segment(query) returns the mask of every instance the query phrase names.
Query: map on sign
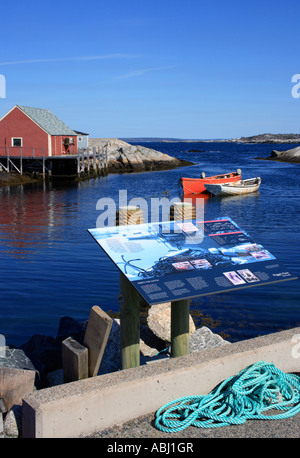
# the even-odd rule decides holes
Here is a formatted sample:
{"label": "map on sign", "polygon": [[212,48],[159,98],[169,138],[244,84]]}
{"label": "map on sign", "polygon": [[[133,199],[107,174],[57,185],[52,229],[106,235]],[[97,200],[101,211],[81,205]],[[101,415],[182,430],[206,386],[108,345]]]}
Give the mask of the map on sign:
{"label": "map on sign", "polygon": [[275,282],[295,279],[289,271],[280,263],[276,257],[255,240],[227,216],[210,221],[170,221],[136,225],[107,227],[92,229],[87,230],[121,271],[132,283],[150,305],[158,303],[191,298],[245,287],[263,285]]}

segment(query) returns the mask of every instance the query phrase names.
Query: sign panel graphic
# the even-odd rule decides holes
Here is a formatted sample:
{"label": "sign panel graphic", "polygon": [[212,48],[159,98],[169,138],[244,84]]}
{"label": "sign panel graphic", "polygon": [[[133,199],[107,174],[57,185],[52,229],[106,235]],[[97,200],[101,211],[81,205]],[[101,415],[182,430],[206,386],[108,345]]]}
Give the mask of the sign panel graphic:
{"label": "sign panel graphic", "polygon": [[170,221],[128,226],[107,227],[87,230],[111,259],[135,287],[150,305],[158,303],[190,298],[247,287],[267,284],[275,282],[296,279],[267,249],[255,242],[253,238],[228,217],[224,217],[209,221]]}

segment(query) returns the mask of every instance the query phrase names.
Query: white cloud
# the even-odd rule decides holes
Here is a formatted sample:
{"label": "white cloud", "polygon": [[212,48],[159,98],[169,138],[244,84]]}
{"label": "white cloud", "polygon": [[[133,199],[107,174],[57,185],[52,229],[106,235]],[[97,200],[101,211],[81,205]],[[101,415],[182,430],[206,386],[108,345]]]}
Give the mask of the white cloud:
{"label": "white cloud", "polygon": [[125,54],[117,53],[113,54],[94,56],[86,56],[72,57],[56,58],[34,59],[20,60],[14,61],[0,62],[0,66],[28,64],[35,63],[49,63],[53,62],[74,61],[89,61],[96,60],[113,59],[117,59],[136,58],[141,56],[133,54]]}
{"label": "white cloud", "polygon": [[138,69],[134,71],[118,76],[117,76],[113,78],[118,80],[120,79],[123,79],[140,76],[146,73],[156,71],[160,71],[169,69],[174,68],[177,66],[175,65],[170,65],[172,66],[167,66],[150,68]]}

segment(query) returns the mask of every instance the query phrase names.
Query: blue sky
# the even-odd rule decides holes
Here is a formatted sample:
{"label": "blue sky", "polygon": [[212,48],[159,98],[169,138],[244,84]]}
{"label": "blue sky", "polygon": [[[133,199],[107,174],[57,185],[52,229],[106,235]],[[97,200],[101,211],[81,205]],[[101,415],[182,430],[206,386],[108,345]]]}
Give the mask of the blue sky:
{"label": "blue sky", "polygon": [[247,1],[156,0],[62,1],[43,2],[14,0],[1,5],[0,72],[6,79],[6,98],[0,98],[0,117],[16,104],[49,109],[73,129],[87,132],[93,137],[168,137],[197,139],[202,138],[231,138],[269,132],[274,133],[299,133],[300,98],[296,99],[291,96],[293,74],[300,74],[299,22],[300,12],[300,1]]}

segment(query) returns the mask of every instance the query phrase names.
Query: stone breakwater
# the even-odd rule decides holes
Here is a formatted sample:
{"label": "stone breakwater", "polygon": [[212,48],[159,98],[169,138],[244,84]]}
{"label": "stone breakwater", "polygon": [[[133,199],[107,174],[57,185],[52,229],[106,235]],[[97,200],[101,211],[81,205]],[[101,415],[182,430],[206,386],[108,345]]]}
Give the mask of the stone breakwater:
{"label": "stone breakwater", "polygon": [[105,149],[107,152],[107,171],[110,173],[117,172],[140,171],[150,171],[168,169],[174,168],[182,166],[191,165],[192,163],[188,161],[178,159],[155,150],[139,145],[131,145],[119,139],[113,139],[91,138],[89,141],[89,146],[90,150],[94,147],[99,147]]}
{"label": "stone breakwater", "polygon": [[[66,338],[71,337],[82,344],[87,322],[79,322],[71,317],[61,317],[56,337],[38,334],[34,335],[24,344],[19,347],[7,346],[0,353],[0,369],[11,370],[12,374],[16,370],[16,381],[21,384],[29,373],[35,373],[34,386],[32,382],[32,389],[40,390],[49,387],[63,384],[64,380],[62,364],[62,343]],[[171,303],[153,305],[148,311],[147,324],[140,324],[140,365],[151,364],[159,360],[170,358],[170,345]],[[119,319],[114,319],[97,376],[119,371],[121,366],[120,355],[120,323]],[[230,345],[230,343],[204,326],[197,329],[190,315],[190,353],[196,352],[224,345]],[[20,437],[22,432],[22,408],[21,401],[8,408],[8,411],[2,412],[0,403],[0,438],[2,429],[2,437]]]}

